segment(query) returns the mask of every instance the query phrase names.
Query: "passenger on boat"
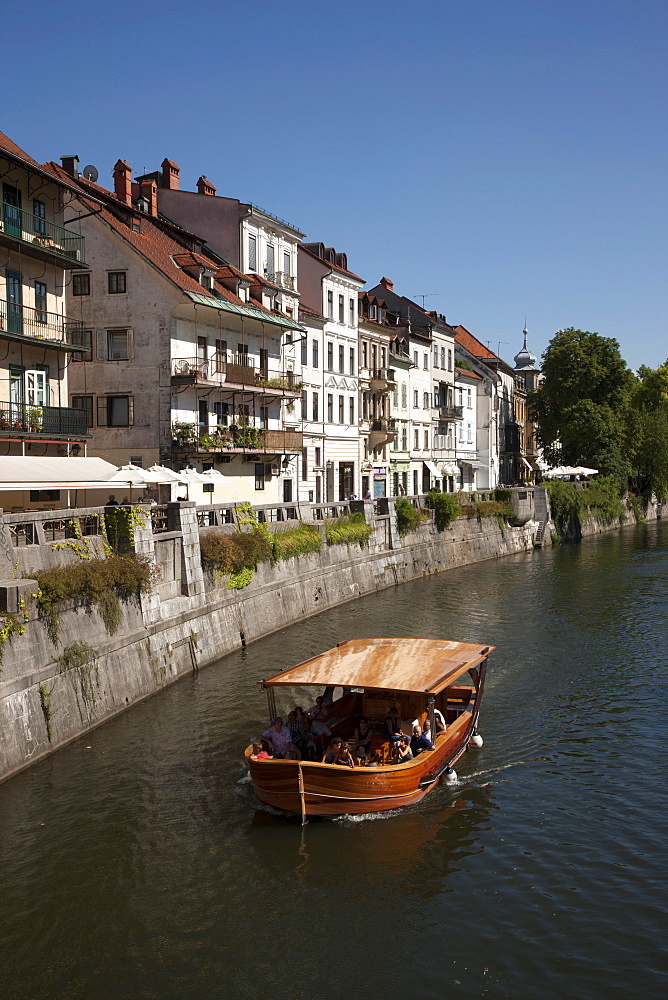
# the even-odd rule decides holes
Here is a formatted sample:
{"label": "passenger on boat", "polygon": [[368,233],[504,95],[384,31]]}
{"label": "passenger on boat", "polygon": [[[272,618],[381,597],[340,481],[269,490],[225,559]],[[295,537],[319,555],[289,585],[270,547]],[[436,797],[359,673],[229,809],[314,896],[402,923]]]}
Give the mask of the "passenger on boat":
{"label": "passenger on boat", "polygon": [[303,713],[301,718],[297,718],[297,709],[288,713],[288,728],[291,734],[293,744],[299,749],[302,754],[304,753],[306,724],[307,720]]}
{"label": "passenger on boat", "polygon": [[445,719],[443,715],[439,709],[435,708],[434,710],[435,724],[436,736],[437,736],[446,731],[446,724]]}
{"label": "passenger on boat", "polygon": [[288,727],[284,725],[281,717],[277,717],[272,720],[272,725],[267,731],[262,734],[262,739],[266,741],[272,749],[274,758],[283,758],[300,759],[300,752],[292,741],[292,736]]}
{"label": "passenger on boat", "polygon": [[385,728],[387,736],[392,737],[401,732],[401,728],[398,716],[398,710],[396,706],[392,706],[389,711],[389,713],[385,720]]}
{"label": "passenger on boat", "polygon": [[422,728],[422,735],[428,739],[433,743],[431,728],[430,723],[428,717],[424,722]]}
{"label": "passenger on boat", "polygon": [[408,737],[403,734],[399,741],[396,754],[396,763],[401,764],[412,760],[414,756],[411,747],[411,743]]}
{"label": "passenger on boat", "polygon": [[350,749],[348,742],[342,742],[341,749],[335,764],[351,767],[349,768],[354,768],[355,764]]}
{"label": "passenger on boat", "polygon": [[422,734],[422,728],[418,725],[413,727],[413,736],[410,742],[410,746],[414,757],[425,750],[433,750],[434,746],[429,738]]}
{"label": "passenger on boat", "polygon": [[379,766],[379,756],[376,750],[372,748],[367,752],[364,766],[369,767],[375,767]]}
{"label": "passenger on boat", "polygon": [[363,716],[360,720],[355,730],[354,742],[355,750],[355,754],[359,756],[362,750],[365,754],[371,748],[373,734],[370,727],[368,718]]}
{"label": "passenger on boat", "polygon": [[338,759],[341,752],[342,744],[343,741],[338,737],[334,737],[331,742],[330,745],[324,754],[322,760],[323,763],[332,764],[338,763]]}
{"label": "passenger on boat", "polygon": [[326,725],[327,711],[324,705],[324,700],[323,696],[317,696],[315,705],[307,711],[311,721],[311,731],[318,742],[322,745],[324,744],[324,737],[331,737],[331,729]]}
{"label": "passenger on boat", "polygon": [[253,750],[252,757],[256,759],[271,759],[270,755],[267,751],[263,749],[262,744],[256,742],[252,744]]}

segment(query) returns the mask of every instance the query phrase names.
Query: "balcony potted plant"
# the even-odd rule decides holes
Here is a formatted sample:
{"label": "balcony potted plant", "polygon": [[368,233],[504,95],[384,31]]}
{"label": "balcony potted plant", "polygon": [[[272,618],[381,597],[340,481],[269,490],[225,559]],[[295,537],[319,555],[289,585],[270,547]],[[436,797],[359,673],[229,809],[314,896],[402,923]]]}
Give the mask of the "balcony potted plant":
{"label": "balcony potted plant", "polygon": [[40,407],[35,406],[28,408],[26,416],[28,425],[31,432],[39,432],[42,428],[42,411]]}
{"label": "balcony potted plant", "polygon": [[193,442],[195,435],[195,424],[180,422],[176,422],[172,424],[173,444],[174,447],[183,447]]}

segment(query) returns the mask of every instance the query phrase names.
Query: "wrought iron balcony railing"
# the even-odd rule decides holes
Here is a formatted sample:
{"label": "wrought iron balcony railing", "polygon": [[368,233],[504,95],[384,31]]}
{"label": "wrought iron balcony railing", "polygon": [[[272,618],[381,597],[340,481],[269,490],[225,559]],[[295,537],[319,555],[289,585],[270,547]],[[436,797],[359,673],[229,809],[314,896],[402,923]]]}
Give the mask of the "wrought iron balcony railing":
{"label": "wrought iron balcony railing", "polygon": [[89,433],[88,414],[86,410],[46,405],[39,405],[22,402],[0,401],[0,437],[24,436],[31,433],[40,437],[53,436],[85,436]]}
{"label": "wrought iron balcony railing", "polygon": [[438,417],[445,420],[456,420],[463,419],[463,406],[443,405],[441,406],[435,407]]}
{"label": "wrought iron balcony railing", "polygon": [[301,383],[293,372],[272,371],[267,368],[257,367],[247,355],[233,355],[231,362],[219,357],[207,360],[195,359],[177,359],[172,362],[172,378],[174,382],[183,384],[212,383],[228,383],[298,394],[301,390]]}
{"label": "wrought iron balcony railing", "polygon": [[0,299],[0,331],[56,342],[83,345],[81,334],[83,330],[83,324],[78,321],[71,321],[59,314],[9,301]]}
{"label": "wrought iron balcony railing", "polygon": [[301,450],[303,443],[303,432],[261,428],[246,424],[221,426],[214,430],[197,425],[177,424],[173,446],[176,450],[190,452],[213,452],[218,451],[249,452],[295,453]]}
{"label": "wrought iron balcony railing", "polygon": [[82,266],[85,261],[85,238],[51,222],[41,216],[24,211],[3,201],[0,216],[0,239],[18,240],[35,250],[40,257],[55,255],[61,258],[64,266]]}

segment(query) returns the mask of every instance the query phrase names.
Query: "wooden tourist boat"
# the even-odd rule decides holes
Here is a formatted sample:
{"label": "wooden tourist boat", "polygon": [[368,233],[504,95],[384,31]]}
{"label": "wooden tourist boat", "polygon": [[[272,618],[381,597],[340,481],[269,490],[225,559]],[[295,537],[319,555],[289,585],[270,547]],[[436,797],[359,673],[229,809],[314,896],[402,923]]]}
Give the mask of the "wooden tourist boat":
{"label": "wooden tourist boat", "polygon": [[[350,738],[361,715],[367,717],[375,734],[373,744],[384,762],[376,767],[354,767],[280,758],[258,758],[250,745],[246,752],[255,793],[262,802],[303,818],[319,815],[331,816],[387,810],[415,803],[430,791],[464,752],[475,734],[489,654],[495,647],[453,641],[410,638],[354,639],[259,682],[268,695],[270,720],[277,716],[276,694],[287,695],[286,688],[319,688],[330,693],[341,687],[344,693],[327,705],[327,724],[334,735]],[[433,737],[435,749],[423,751],[410,761],[400,764],[386,763],[391,752],[389,739],[384,734],[384,723],[391,707],[396,705],[403,731],[410,736],[413,719],[421,724],[428,718],[434,735],[436,710],[445,718],[446,730]]]}

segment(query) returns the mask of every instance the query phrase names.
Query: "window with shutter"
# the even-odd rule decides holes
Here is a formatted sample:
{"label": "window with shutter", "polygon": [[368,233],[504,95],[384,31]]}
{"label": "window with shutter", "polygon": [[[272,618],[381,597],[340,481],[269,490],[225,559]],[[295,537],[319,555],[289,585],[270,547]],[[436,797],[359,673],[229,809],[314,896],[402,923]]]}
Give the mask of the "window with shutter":
{"label": "window with shutter", "polygon": [[290,253],[284,250],[283,255],[283,272],[285,276],[290,276],[291,272],[291,262]]}
{"label": "window with shutter", "polygon": [[267,244],[266,253],[266,271],[271,274],[274,274],[275,270],[275,249],[273,244]]}
{"label": "window with shutter", "polygon": [[257,238],[253,235],[249,235],[248,240],[248,268],[249,272],[257,273]]}
{"label": "window with shutter", "polygon": [[97,426],[107,426],[107,415],[108,411],[107,402],[107,397],[97,397]]}

